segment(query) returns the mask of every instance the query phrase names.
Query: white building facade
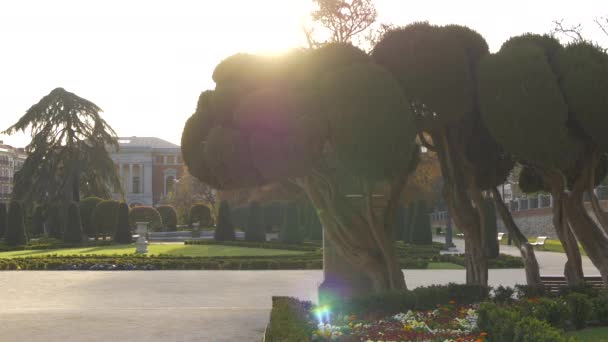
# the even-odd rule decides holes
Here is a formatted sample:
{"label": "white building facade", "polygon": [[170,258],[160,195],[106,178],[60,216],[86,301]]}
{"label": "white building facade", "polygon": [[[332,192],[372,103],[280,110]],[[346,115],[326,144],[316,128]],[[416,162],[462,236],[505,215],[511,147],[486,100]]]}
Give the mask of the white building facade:
{"label": "white building facade", "polygon": [[14,184],[14,173],[20,170],[27,157],[27,156],[23,148],[16,148],[9,145],[6,145],[0,140],[0,202],[7,202],[10,200]]}

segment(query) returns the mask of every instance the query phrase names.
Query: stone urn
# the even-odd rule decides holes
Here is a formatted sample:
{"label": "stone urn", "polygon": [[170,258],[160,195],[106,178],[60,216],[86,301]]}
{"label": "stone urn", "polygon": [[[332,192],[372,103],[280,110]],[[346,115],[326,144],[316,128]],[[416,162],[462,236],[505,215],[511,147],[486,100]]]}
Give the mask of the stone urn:
{"label": "stone urn", "polygon": [[147,232],[148,222],[136,222],[136,233],[139,235],[135,244],[136,248],[136,253],[147,253],[147,249],[148,241],[146,241],[146,236]]}

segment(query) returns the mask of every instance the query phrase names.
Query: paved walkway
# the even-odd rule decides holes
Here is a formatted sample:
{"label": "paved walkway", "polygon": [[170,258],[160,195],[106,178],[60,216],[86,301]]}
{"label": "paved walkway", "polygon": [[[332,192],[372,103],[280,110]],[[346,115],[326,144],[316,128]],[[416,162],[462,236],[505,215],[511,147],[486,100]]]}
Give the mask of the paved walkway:
{"label": "paved walkway", "polygon": [[[563,275],[563,271],[566,260],[567,262],[567,257],[565,253],[550,252],[544,251],[535,251],[535,254],[539,263],[541,275]],[[599,272],[587,256],[582,256],[582,263],[584,274],[590,276],[595,275],[599,275]],[[521,256],[520,251],[514,246],[504,245],[500,245],[500,253],[516,256]],[[464,252],[464,240],[462,239],[454,238],[453,242],[458,250]],[[442,236],[432,238],[436,242],[445,242],[445,238]]]}
{"label": "paved walkway", "polygon": [[[316,288],[321,281],[322,271],[132,271],[128,272],[76,271],[10,271],[0,273],[0,340],[4,342],[23,341],[40,342],[125,341],[259,341],[268,320],[272,295],[285,295],[314,300],[316,295]],[[411,270],[405,272],[409,288],[426,285],[465,281],[464,270]],[[492,284],[513,285],[525,281],[522,270],[496,270],[489,273]]]}

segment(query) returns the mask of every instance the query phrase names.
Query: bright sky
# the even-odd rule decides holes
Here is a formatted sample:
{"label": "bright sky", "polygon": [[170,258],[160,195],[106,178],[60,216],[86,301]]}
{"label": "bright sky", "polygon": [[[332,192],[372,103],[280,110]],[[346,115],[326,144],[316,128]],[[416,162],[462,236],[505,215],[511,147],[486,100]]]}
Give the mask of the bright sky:
{"label": "bright sky", "polygon": [[[215,87],[210,77],[215,65],[224,58],[236,52],[276,53],[292,47],[302,46],[305,42],[301,29],[312,7],[310,0],[60,0],[0,1],[0,118],[0,130],[4,130],[18,119],[28,108],[53,89],[60,86],[99,105],[104,111],[103,116],[120,136],[156,136],[179,144],[184,122],[194,110],[200,91]],[[494,52],[508,37],[525,32],[547,33],[552,27],[552,20],[559,19],[585,24],[587,35],[598,40],[603,38],[591,22],[596,16],[608,15],[608,0],[519,0],[503,1],[481,0],[433,0],[419,1],[397,0],[375,0],[380,22],[403,25],[416,21],[428,21],[434,24],[456,23],[469,26],[484,35]],[[0,136],[5,142],[20,147],[28,143],[29,137],[22,135]]]}

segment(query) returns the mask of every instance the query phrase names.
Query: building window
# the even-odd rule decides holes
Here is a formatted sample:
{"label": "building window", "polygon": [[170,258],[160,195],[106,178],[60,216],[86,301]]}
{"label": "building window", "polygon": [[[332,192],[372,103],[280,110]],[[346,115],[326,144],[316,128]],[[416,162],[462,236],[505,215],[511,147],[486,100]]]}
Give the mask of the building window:
{"label": "building window", "polygon": [[156,160],[156,164],[163,164],[163,156],[159,155],[155,158]]}
{"label": "building window", "polygon": [[167,176],[165,180],[165,194],[166,194],[170,193],[173,189],[173,188],[175,181],[175,177],[171,176]]}
{"label": "building window", "polygon": [[138,176],[134,176],[133,179],[132,189],[133,189],[132,193],[140,193],[140,178]]}
{"label": "building window", "polygon": [[175,157],[173,156],[167,156],[168,162],[167,160],[167,164],[175,164]]}

